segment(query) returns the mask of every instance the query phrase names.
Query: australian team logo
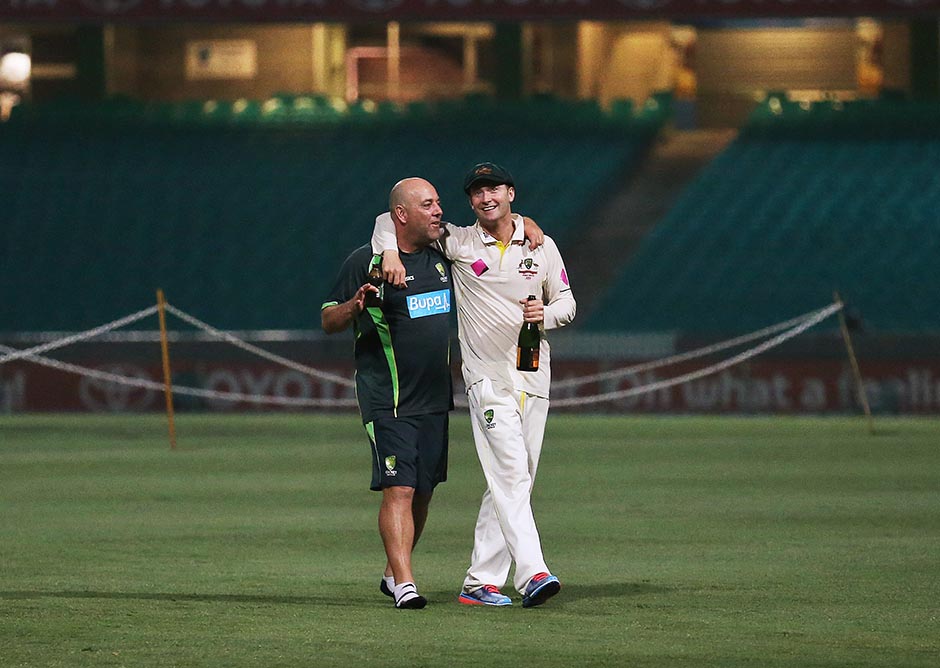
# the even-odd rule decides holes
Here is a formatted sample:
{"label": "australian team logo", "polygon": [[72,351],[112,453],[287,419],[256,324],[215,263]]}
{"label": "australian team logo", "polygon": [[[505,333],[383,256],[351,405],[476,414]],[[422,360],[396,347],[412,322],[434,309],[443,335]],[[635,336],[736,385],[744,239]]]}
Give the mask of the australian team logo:
{"label": "australian team logo", "polygon": [[519,274],[527,280],[530,280],[538,274],[538,269],[539,265],[530,257],[527,257],[520,261],[517,269]]}
{"label": "australian team logo", "polygon": [[386,457],[384,462],[386,467],[386,475],[394,477],[398,474],[395,468],[397,462],[397,458],[394,454]]}
{"label": "australian team logo", "polygon": [[448,281],[445,268],[442,263],[439,262],[434,265],[440,275],[440,281],[443,283]]}
{"label": "australian team logo", "polygon": [[492,429],[496,427],[496,423],[494,421],[494,409],[486,409],[483,414],[484,419],[486,423],[485,428],[488,429]]}

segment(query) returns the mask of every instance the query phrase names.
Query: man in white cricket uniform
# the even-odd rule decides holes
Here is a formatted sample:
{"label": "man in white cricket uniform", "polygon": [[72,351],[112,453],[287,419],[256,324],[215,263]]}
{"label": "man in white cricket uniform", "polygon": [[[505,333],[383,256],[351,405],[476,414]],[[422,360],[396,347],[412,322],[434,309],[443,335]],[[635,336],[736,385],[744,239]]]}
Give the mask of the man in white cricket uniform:
{"label": "man in white cricket uniform", "polygon": [[[537,606],[559,591],[561,585],[545,564],[530,500],[541,451],[549,403],[550,345],[543,335],[538,372],[516,371],[517,338],[523,321],[537,322],[543,331],[565,326],[575,317],[576,305],[561,256],[552,238],[545,236],[544,245],[533,250],[526,245],[522,218],[510,211],[515,194],[513,178],[507,170],[493,163],[481,163],[472,169],[463,183],[478,222],[469,228],[445,224],[445,234],[441,241],[445,256],[452,261],[464,379],[467,390],[475,444],[487,483],[476,525],[471,563],[459,599],[464,604],[508,606],[512,601],[498,591],[508,579],[511,565],[515,560],[514,586],[523,596],[523,607]],[[386,213],[377,219],[373,245],[374,252],[395,249],[394,230]],[[389,257],[388,270],[393,269],[394,257]]]}

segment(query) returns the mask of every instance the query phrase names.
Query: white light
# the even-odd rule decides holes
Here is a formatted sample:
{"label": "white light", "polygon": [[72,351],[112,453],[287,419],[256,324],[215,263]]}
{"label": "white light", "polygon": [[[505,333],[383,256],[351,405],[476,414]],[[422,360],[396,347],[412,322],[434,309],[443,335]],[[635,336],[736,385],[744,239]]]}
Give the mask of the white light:
{"label": "white light", "polygon": [[16,86],[21,86],[29,80],[31,69],[31,60],[30,56],[24,53],[13,52],[3,55],[0,59],[0,83]]}

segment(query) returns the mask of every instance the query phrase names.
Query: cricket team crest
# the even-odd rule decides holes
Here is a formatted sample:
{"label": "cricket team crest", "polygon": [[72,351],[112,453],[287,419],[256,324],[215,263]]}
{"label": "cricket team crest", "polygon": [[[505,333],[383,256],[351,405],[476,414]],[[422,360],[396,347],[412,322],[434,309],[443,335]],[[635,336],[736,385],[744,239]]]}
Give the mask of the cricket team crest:
{"label": "cricket team crest", "polygon": [[520,261],[517,270],[519,274],[527,280],[530,280],[538,274],[539,265],[530,257],[526,257]]}
{"label": "cricket team crest", "polygon": [[441,282],[447,282],[447,277],[445,268],[442,263],[439,262],[434,265],[436,269],[440,275]]}
{"label": "cricket team crest", "polygon": [[397,462],[397,458],[394,454],[386,457],[384,462],[386,467],[386,475],[393,477],[397,475],[397,471],[395,468]]}
{"label": "cricket team crest", "polygon": [[483,414],[484,419],[486,423],[485,428],[489,430],[495,428],[496,424],[494,421],[494,409],[486,409]]}

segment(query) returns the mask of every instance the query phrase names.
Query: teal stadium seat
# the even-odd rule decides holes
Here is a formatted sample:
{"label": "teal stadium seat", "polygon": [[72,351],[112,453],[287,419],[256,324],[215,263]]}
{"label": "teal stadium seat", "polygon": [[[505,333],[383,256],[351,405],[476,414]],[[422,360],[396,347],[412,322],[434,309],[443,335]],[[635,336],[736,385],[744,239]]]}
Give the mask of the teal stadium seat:
{"label": "teal stadium seat", "polygon": [[[170,302],[219,327],[237,329],[317,329],[319,306],[346,255],[369,240],[375,214],[385,210],[388,189],[398,179],[418,173],[438,185],[447,218],[463,225],[472,221],[460,181],[468,166],[482,160],[502,161],[514,171],[518,186],[517,210],[533,215],[560,244],[571,238],[598,195],[629,170],[652,137],[650,127],[630,118],[612,118],[593,106],[557,100],[521,101],[504,107],[487,98],[406,105],[346,103],[317,95],[279,95],[263,101],[190,100],[172,103],[114,100],[98,107],[75,103],[32,107],[14,123],[0,124],[0,175],[5,193],[0,262],[4,268],[0,299],[4,305],[0,331],[78,330],[106,322],[154,303],[154,289],[163,288]],[[393,159],[408,154],[407,166]]]}
{"label": "teal stadium seat", "polygon": [[859,310],[869,328],[885,331],[940,331],[940,286],[931,279],[940,243],[937,212],[940,208],[940,105],[896,100],[801,106],[772,96],[756,111],[738,138],[701,173],[647,238],[612,286],[604,310],[589,315],[587,327],[592,330],[674,331],[721,336],[757,329],[828,303],[836,289]]}

